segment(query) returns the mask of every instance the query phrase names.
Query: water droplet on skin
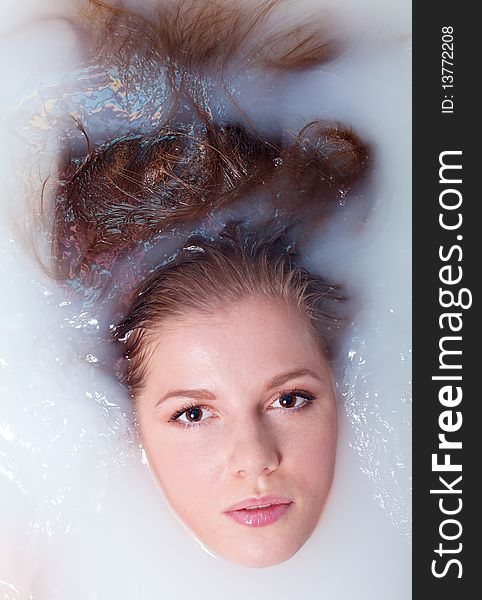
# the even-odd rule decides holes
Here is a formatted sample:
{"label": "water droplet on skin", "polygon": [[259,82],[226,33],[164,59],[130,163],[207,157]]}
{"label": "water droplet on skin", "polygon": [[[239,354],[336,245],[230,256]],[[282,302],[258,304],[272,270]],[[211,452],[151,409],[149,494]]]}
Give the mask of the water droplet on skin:
{"label": "water droplet on skin", "polygon": [[283,164],[283,160],[280,158],[276,158],[272,160],[275,167],[278,167],[282,165]]}

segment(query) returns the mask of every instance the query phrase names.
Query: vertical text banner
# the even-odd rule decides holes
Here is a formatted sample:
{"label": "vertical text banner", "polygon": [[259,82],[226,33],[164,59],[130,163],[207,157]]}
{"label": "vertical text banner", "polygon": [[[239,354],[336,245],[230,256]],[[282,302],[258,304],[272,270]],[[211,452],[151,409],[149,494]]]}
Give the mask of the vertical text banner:
{"label": "vertical text banner", "polygon": [[479,538],[482,503],[476,492],[482,458],[481,385],[475,383],[475,372],[482,372],[482,357],[480,305],[476,291],[477,278],[482,276],[481,260],[482,230],[482,193],[475,185],[482,180],[482,151],[480,147],[482,100],[478,95],[482,81],[480,62],[482,55],[478,45],[482,38],[482,26],[469,3],[440,1],[435,3],[413,3],[414,40],[413,49],[413,279],[414,397],[413,458],[414,486],[413,509],[413,599],[460,600],[482,596],[478,558],[482,555]]}

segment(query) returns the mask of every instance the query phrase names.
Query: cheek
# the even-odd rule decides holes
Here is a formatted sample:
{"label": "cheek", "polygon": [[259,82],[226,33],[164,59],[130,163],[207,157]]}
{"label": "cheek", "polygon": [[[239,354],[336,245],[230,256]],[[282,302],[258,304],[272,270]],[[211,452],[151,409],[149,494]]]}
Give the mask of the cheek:
{"label": "cheek", "polygon": [[157,477],[166,495],[176,511],[183,516],[190,512],[192,508],[199,507],[205,504],[209,505],[216,496],[216,482],[220,480],[220,465],[218,457],[222,456],[221,448],[216,448],[201,431],[185,431],[172,429],[169,425],[161,424],[139,417],[141,438],[151,468]]}
{"label": "cheek", "polygon": [[[328,411],[321,411],[315,415],[310,415],[301,422],[296,422],[292,426],[288,423],[287,427],[290,431],[284,431],[280,437],[285,439],[283,451],[284,462],[292,480],[297,481],[300,488],[304,490],[309,497],[323,498],[328,491],[332,480],[335,461],[337,438],[337,423],[336,410],[333,402],[333,407]],[[295,416],[292,421],[297,421]]]}

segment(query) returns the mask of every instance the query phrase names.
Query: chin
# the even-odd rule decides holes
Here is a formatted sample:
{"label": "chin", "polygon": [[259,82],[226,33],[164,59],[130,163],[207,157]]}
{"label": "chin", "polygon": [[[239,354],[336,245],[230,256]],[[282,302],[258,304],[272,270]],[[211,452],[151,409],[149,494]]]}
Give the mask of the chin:
{"label": "chin", "polygon": [[280,564],[288,560],[297,553],[300,547],[297,547],[289,551],[285,548],[280,548],[280,545],[268,548],[264,545],[253,545],[242,549],[241,551],[235,553],[223,554],[227,559],[240,565],[251,568],[266,568]]}

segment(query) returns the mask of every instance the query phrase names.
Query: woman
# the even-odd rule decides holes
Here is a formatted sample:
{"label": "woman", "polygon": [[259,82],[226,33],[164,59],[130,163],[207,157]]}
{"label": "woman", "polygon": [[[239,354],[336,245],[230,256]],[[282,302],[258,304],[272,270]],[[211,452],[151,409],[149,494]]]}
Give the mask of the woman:
{"label": "woman", "polygon": [[335,388],[325,333],[332,323],[325,311],[336,299],[331,288],[290,263],[289,255],[274,255],[272,241],[259,245],[224,235],[210,243],[192,239],[169,267],[157,269],[140,288],[125,320],[118,327],[115,334],[124,340],[129,363],[127,380],[135,403],[141,438],[150,464],[173,508],[189,527],[209,548],[239,563],[251,566],[268,566],[288,559],[303,545],[317,523],[333,477],[337,431]]}
{"label": "woman", "polygon": [[141,441],[152,469],[173,509],[196,537],[218,554],[246,566],[264,567],[287,560],[304,544],[319,520],[333,477],[337,434],[336,395],[332,361],[343,318],[344,302],[337,289],[302,267],[294,247],[319,225],[364,175],[368,165],[368,149],[356,135],[339,124],[311,123],[290,139],[279,124],[272,123],[269,135],[261,135],[231,96],[231,115],[218,118],[208,72],[220,73],[219,84],[225,89],[224,72],[247,61],[251,68],[269,68],[275,74],[316,65],[333,57],[333,46],[314,25],[262,32],[263,43],[253,41],[253,32],[263,24],[276,2],[264,2],[253,12],[224,2],[164,4],[158,16],[140,17],[123,9],[105,6],[96,0],[97,25],[86,39],[97,60],[123,66],[127,80],[131,63],[161,61],[171,88],[169,109],[162,126],[93,145],[88,141],[87,155],[73,151],[61,158],[60,183],[55,195],[53,253],[56,275],[88,296],[106,293],[120,317],[112,335],[122,349],[121,375],[133,399]]}

